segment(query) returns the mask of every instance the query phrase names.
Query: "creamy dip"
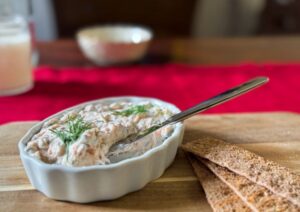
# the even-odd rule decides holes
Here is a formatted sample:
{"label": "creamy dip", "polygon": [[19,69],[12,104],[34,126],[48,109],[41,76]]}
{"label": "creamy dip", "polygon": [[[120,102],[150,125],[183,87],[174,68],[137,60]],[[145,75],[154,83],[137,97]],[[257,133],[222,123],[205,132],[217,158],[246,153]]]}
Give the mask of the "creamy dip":
{"label": "creamy dip", "polygon": [[129,102],[117,102],[110,104],[90,104],[80,109],[75,109],[66,113],[59,118],[53,118],[45,122],[43,126],[39,132],[33,136],[26,146],[26,151],[31,155],[47,163],[51,163],[60,164],[68,166],[85,166],[111,163],[110,158],[116,159],[119,155],[123,158],[139,155],[152,148],[162,143],[164,139],[170,135],[173,130],[173,126],[166,126],[146,137],[131,144],[120,145],[119,149],[110,152],[110,147],[114,144],[132,134],[148,128],[165,120],[171,116],[172,112],[166,108],[145,101],[137,103]]}

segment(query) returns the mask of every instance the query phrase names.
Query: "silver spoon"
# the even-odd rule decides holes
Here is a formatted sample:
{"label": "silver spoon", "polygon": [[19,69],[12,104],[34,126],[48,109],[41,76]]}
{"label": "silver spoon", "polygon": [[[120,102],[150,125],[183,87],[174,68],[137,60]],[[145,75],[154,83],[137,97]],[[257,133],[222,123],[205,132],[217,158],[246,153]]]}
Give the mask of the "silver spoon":
{"label": "silver spoon", "polygon": [[266,77],[257,77],[240,85],[230,89],[201,103],[194,106],[186,110],[176,114],[172,116],[163,122],[152,126],[149,128],[137,133],[133,134],[122,140],[113,145],[110,149],[111,153],[112,152],[126,144],[132,143],[159,129],[169,124],[173,124],[184,120],[198,113],[206,110],[216,106],[232,99],[241,95],[258,87],[259,87],[270,80]]}

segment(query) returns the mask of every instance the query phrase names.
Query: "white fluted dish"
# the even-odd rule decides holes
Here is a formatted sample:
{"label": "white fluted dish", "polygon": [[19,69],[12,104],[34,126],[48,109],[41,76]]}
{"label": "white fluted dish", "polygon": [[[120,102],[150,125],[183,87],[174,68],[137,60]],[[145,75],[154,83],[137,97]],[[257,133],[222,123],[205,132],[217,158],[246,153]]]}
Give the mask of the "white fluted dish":
{"label": "white fluted dish", "polygon": [[177,149],[181,142],[183,137],[184,127],[182,123],[177,123],[172,134],[160,145],[151,149],[139,156],[123,160],[116,163],[104,165],[97,165],[82,167],[71,167],[55,164],[48,164],[31,156],[25,151],[26,143],[41,129],[44,122],[54,117],[59,117],[64,113],[75,108],[82,108],[88,104],[95,103],[111,103],[117,101],[130,101],[137,102],[146,100],[158,105],[165,107],[176,113],[180,111],[177,107],[169,103],[157,99],[141,97],[133,97],[118,97],[101,99],[84,103],[70,108],[53,115],[32,127],[20,141],[18,145],[21,159],[28,177],[33,187],[53,199],[69,201],[81,203],[85,203],[103,200],[110,200],[118,198],[128,193],[141,189],[148,183],[160,177],[168,166],[172,163],[176,155]]}

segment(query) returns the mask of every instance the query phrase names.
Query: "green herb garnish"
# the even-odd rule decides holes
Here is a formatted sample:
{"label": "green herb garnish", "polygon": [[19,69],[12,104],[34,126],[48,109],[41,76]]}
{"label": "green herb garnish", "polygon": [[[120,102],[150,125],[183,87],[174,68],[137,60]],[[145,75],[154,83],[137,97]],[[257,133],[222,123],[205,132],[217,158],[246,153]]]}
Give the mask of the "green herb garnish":
{"label": "green herb garnish", "polygon": [[147,112],[146,106],[144,105],[136,105],[122,111],[115,111],[114,114],[117,115],[125,116],[129,116],[133,114],[138,114]]}
{"label": "green herb garnish", "polygon": [[68,150],[70,145],[78,139],[83,132],[91,128],[91,124],[84,121],[82,117],[73,117],[69,119],[68,118],[66,126],[67,125],[65,129],[61,129],[49,130],[62,140],[66,147],[67,151],[67,157],[68,155]]}

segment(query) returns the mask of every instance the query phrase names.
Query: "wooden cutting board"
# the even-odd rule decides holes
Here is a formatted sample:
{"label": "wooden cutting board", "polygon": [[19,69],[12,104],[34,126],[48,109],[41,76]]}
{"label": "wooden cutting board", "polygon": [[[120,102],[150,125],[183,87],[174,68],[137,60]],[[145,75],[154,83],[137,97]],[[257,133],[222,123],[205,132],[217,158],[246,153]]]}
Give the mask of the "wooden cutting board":
{"label": "wooden cutting board", "polygon": [[[179,150],[175,161],[168,169],[163,176],[147,185],[144,189],[127,195],[117,200],[87,204],[77,204],[52,200],[46,197],[31,186],[24,171],[23,167],[19,158],[17,146],[18,141],[24,134],[35,122],[18,122],[0,126],[0,211],[40,211],[44,210],[65,211],[94,211],[98,210],[105,211],[155,210],[160,211],[212,211],[206,200],[203,191],[182,151]],[[236,143],[267,158],[277,162],[292,169],[296,172],[300,174],[300,115],[291,113],[253,113],[251,114],[204,115],[194,117],[186,121],[186,130],[184,138],[184,142],[194,139],[205,134],[225,139],[230,142]]]}

